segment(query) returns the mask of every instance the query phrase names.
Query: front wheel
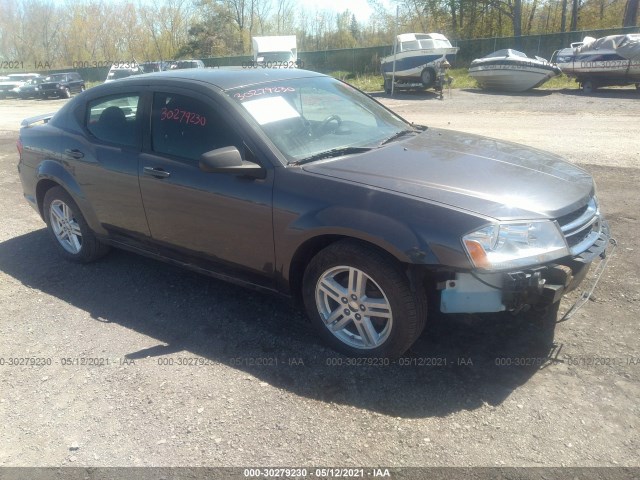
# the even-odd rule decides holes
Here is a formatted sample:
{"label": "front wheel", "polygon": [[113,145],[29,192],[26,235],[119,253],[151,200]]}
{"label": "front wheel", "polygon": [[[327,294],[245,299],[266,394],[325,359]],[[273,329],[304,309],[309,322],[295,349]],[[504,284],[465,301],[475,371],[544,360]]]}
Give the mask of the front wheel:
{"label": "front wheel", "polygon": [[109,248],[98,240],[87,224],[77,205],[69,194],[62,187],[54,187],[46,192],[43,203],[45,220],[47,224],[48,230],[61,254],[68,260],[79,263],[88,263],[102,257],[108,252]]}
{"label": "front wheel", "polygon": [[403,354],[418,338],[424,327],[426,316],[426,296],[421,288],[412,291],[409,281],[398,262],[372,247],[349,240],[344,240],[329,246],[315,256],[306,269],[303,282],[303,299],[309,317],[324,340],[335,349],[347,355],[357,357],[397,357]]}

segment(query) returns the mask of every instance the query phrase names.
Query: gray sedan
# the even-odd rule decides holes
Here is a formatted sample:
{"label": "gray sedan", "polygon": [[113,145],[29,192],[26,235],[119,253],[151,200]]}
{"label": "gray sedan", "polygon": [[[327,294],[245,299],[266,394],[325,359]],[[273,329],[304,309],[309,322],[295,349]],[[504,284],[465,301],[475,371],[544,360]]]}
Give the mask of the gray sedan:
{"label": "gray sedan", "polygon": [[73,262],[90,262],[103,256],[112,247],[122,248],[187,267],[227,281],[300,299],[320,335],[335,349],[352,356],[385,357],[401,355],[415,342],[427,323],[427,305],[444,313],[517,311],[556,306],[564,294],[581,283],[594,259],[604,258],[610,239],[607,225],[602,216],[590,174],[552,154],[497,140],[410,124],[368,96],[332,77],[297,69],[193,69],[138,75],[93,88],[70,100],[57,114],[24,120],[18,143],[20,175],[26,199],[42,217],[60,254]]}

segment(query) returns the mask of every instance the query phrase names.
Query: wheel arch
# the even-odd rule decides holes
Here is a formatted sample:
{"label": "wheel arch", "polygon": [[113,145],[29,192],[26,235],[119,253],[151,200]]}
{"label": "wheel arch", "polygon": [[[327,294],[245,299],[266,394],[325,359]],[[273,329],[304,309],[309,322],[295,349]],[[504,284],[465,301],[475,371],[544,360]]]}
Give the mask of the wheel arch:
{"label": "wheel arch", "polygon": [[330,245],[340,241],[350,241],[377,250],[379,253],[392,259],[400,264],[405,271],[412,285],[416,279],[414,272],[416,266],[403,260],[400,252],[392,252],[393,248],[386,248],[369,240],[346,234],[322,234],[310,238],[298,246],[290,262],[288,276],[288,284],[292,297],[297,301],[301,301],[302,297],[302,287],[304,274],[307,266],[313,257]]}
{"label": "wheel arch", "polygon": [[44,220],[44,199],[46,194],[51,188],[60,187],[64,189],[73,199],[90,228],[95,232],[102,232],[102,229],[93,210],[85,198],[80,187],[76,181],[64,168],[60,163],[52,160],[48,160],[41,163],[37,170],[36,199],[38,210]]}
{"label": "wheel arch", "polygon": [[52,188],[56,187],[60,187],[64,188],[60,184],[53,180],[48,178],[45,178],[40,180],[37,184],[36,189],[36,199],[38,210],[42,218],[44,219],[44,198],[47,192]]}

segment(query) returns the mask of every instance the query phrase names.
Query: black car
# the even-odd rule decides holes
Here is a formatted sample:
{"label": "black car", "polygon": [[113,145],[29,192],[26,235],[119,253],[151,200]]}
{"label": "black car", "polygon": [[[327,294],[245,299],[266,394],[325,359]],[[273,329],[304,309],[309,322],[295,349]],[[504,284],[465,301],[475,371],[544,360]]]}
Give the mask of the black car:
{"label": "black car", "polygon": [[44,81],[44,77],[37,77],[39,78],[34,78],[28,81],[17,89],[16,93],[21,99],[38,98],[40,95],[40,86]]}
{"label": "black car", "polygon": [[46,116],[25,120],[18,139],[19,169],[25,198],[41,215],[59,252],[69,260],[88,263],[104,255],[113,246],[139,252],[229,281],[302,299],[313,324],[333,347],[351,356],[399,356],[411,346],[425,326],[428,302],[443,313],[512,311],[556,305],[566,291],[576,287],[584,278],[591,263],[605,254],[610,234],[600,212],[592,176],[552,154],[483,137],[412,125],[349,85],[320,74],[296,69],[253,70],[193,69],[142,75],[95,87],[72,100],[51,118]]}
{"label": "black car", "polygon": [[85,90],[85,83],[78,72],[67,72],[65,73],[60,73],[52,74],[46,77],[40,87],[40,97],[45,98],[51,97],[66,98],[70,98],[73,93],[79,93]]}
{"label": "black car", "polygon": [[180,60],[174,61],[170,64],[169,69],[173,70],[174,69],[181,69],[206,68],[202,60],[194,60],[190,59],[188,60]]}

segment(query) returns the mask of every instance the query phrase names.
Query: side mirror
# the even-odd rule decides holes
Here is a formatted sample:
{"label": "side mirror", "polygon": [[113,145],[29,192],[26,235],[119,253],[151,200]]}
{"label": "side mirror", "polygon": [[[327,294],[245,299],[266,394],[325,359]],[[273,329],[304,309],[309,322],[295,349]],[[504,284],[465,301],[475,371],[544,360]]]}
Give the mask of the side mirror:
{"label": "side mirror", "polygon": [[233,173],[238,175],[256,178],[266,178],[266,171],[258,164],[248,161],[243,160],[238,149],[234,146],[229,146],[206,152],[200,156],[199,167],[202,171],[212,173]]}

